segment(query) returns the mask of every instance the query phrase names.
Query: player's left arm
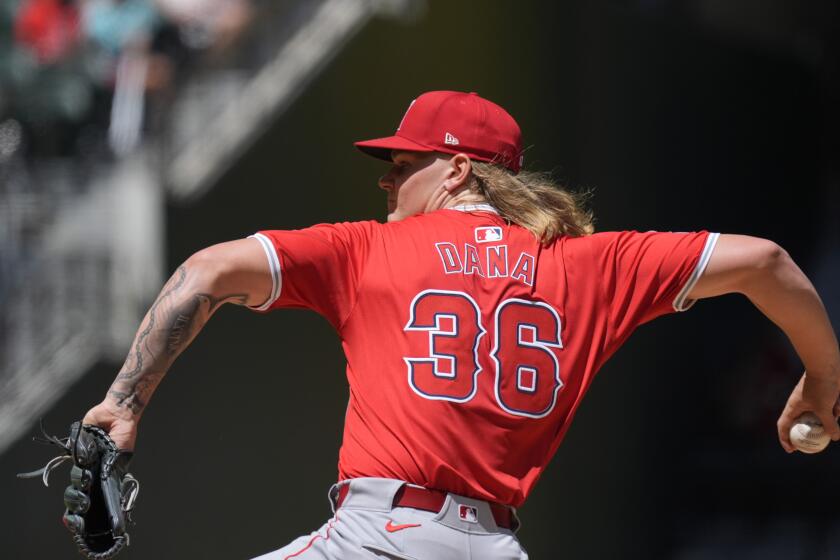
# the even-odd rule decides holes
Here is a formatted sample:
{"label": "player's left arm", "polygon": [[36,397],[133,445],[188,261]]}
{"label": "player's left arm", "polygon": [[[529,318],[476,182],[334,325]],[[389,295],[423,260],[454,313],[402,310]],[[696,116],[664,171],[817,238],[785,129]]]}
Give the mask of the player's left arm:
{"label": "player's left arm", "polygon": [[835,334],[823,304],[811,282],[783,248],[770,240],[740,235],[720,235],[707,267],[689,295],[689,299],[702,299],[730,293],[742,293],[787,335],[805,367],[805,372],[790,396],[777,424],[780,442],[787,452],[795,451],[789,439],[790,429],[797,417],[804,412],[811,411],[817,414],[834,441],[840,440],[840,431],[836,419],[840,414],[838,399],[840,392],[840,352]]}

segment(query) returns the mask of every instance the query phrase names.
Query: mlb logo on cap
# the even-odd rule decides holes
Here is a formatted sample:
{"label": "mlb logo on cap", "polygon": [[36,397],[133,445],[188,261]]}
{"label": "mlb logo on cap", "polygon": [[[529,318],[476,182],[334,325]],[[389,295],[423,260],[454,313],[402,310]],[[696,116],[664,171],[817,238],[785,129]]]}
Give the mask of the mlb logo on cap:
{"label": "mlb logo on cap", "polygon": [[459,518],[464,521],[472,523],[478,523],[477,512],[476,508],[471,506],[465,505],[459,505]]}
{"label": "mlb logo on cap", "polygon": [[483,243],[501,241],[502,239],[502,227],[489,226],[487,227],[479,227],[475,229],[475,239],[477,243]]}

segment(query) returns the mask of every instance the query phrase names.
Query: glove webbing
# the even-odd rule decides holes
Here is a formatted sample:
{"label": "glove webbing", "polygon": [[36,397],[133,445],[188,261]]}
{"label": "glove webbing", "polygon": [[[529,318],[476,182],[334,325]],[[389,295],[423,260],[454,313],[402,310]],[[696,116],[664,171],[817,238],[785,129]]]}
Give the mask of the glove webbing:
{"label": "glove webbing", "polygon": [[[85,536],[74,532],[73,540],[81,553],[88,558],[94,560],[106,560],[112,558],[129,544],[129,538],[127,532],[123,535],[114,538],[114,543],[108,551],[102,552],[93,552],[85,541]],[[89,537],[96,535],[87,535]]]}

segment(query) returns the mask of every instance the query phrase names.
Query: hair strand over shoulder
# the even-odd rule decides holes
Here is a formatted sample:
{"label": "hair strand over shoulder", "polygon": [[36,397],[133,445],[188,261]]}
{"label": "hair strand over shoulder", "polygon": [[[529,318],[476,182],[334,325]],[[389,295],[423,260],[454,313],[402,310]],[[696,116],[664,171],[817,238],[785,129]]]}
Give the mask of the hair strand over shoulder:
{"label": "hair strand over shoulder", "polygon": [[503,167],[489,163],[479,162],[472,160],[472,191],[482,196],[497,209],[502,217],[529,230],[544,244],[548,244],[561,235],[576,237],[593,234],[594,230],[594,215],[583,206],[590,196],[590,192],[577,193],[569,192],[557,184],[548,173],[521,171],[515,175]]}

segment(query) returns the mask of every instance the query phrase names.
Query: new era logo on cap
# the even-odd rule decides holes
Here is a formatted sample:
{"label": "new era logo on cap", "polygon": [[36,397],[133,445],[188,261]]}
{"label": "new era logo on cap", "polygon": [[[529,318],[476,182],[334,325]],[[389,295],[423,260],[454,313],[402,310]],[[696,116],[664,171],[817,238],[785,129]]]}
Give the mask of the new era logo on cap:
{"label": "new era logo on cap", "polygon": [[422,94],[413,101],[404,115],[394,136],[354,143],[356,147],[370,155],[390,162],[392,151],[440,152],[450,154],[464,153],[474,160],[502,165],[517,174],[522,166],[522,145],[520,128],[511,115],[498,105],[475,94],[451,91],[433,91]]}

